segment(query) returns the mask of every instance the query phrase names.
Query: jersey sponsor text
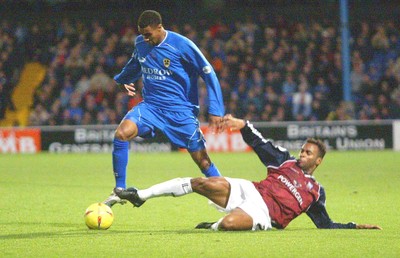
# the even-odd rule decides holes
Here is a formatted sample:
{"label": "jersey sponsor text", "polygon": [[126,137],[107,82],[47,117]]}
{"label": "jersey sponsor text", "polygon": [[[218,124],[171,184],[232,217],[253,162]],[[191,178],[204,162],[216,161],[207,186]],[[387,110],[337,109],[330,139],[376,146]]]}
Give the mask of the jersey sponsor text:
{"label": "jersey sponsor text", "polygon": [[279,175],[278,178],[291,192],[295,197],[296,199],[299,203],[301,205],[303,204],[303,200],[300,194],[297,190],[295,186],[285,177],[281,175]]}

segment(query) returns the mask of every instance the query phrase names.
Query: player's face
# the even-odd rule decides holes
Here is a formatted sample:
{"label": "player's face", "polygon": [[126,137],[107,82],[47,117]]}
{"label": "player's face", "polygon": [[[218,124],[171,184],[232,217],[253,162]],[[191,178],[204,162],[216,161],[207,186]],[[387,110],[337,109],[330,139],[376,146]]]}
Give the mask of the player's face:
{"label": "player's face", "polygon": [[321,163],[322,159],[318,156],[319,152],[318,146],[314,144],[310,143],[305,143],[302,147],[299,154],[298,164],[303,171],[310,173],[312,173],[319,164]]}
{"label": "player's face", "polygon": [[163,39],[165,35],[163,28],[161,24],[157,25],[159,26],[154,27],[148,26],[144,28],[138,28],[139,33],[142,34],[143,37],[146,42],[154,46],[160,44]]}

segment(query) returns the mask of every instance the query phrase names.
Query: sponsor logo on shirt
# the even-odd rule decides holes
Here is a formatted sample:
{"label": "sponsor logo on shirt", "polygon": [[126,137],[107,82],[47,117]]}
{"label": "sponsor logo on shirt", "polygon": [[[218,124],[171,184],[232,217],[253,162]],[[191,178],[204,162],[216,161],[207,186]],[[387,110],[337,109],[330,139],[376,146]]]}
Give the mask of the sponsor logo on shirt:
{"label": "sponsor logo on shirt", "polygon": [[300,194],[297,190],[295,186],[285,177],[281,175],[279,175],[278,178],[290,191],[294,196],[300,205],[304,204],[303,203],[303,200]]}
{"label": "sponsor logo on shirt", "polygon": [[167,75],[169,76],[173,74],[173,72],[171,70],[167,69],[162,69],[152,68],[142,67],[142,73],[147,74],[151,74],[160,75],[162,76]]}
{"label": "sponsor logo on shirt", "polygon": [[146,79],[153,80],[166,80],[167,76],[171,76],[173,73],[171,70],[167,69],[160,69],[154,68],[142,67],[141,70]]}
{"label": "sponsor logo on shirt", "polygon": [[144,57],[139,57],[138,60],[140,63],[144,63],[146,60],[146,58]]}

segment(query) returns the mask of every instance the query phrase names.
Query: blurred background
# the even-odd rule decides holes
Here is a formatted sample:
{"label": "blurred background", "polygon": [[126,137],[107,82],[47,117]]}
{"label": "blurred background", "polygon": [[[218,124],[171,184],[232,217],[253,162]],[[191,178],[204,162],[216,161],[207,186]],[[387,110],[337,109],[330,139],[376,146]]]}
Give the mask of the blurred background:
{"label": "blurred background", "polygon": [[[354,0],[347,3],[348,21],[344,20],[340,0],[312,1],[294,1],[284,0],[254,1],[202,0],[195,1],[95,0],[69,1],[65,0],[17,1],[0,0],[0,126],[91,125],[118,124],[127,111],[141,101],[141,94],[131,99],[111,78],[120,71],[131,56],[137,31],[136,22],[140,13],[147,9],[155,9],[163,15],[164,28],[181,33],[195,42],[206,56],[216,71],[222,88],[226,112],[254,121],[292,121],[381,120],[400,119],[400,1]],[[207,95],[203,84],[200,88],[201,122],[207,122]],[[343,29],[348,29],[348,57],[344,60],[343,37]],[[139,93],[142,85],[138,82]]]}

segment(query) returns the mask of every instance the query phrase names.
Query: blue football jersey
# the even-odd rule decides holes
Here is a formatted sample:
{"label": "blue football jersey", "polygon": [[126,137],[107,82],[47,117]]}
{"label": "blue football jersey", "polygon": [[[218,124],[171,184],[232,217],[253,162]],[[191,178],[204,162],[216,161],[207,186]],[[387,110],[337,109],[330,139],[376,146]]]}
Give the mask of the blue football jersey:
{"label": "blue football jersey", "polygon": [[117,83],[124,84],[135,83],[141,76],[144,85],[142,94],[145,102],[161,109],[176,110],[189,109],[193,111],[197,114],[199,109],[198,90],[198,79],[200,75],[205,83],[207,88],[209,104],[209,108],[208,112],[213,115],[220,116],[224,116],[224,108],[222,94],[219,82],[215,72],[211,65],[206,59],[197,46],[189,39],[181,35],[168,30],[165,38],[158,46],[153,46],[145,42],[142,35],[138,36],[135,41],[135,48],[131,58],[119,74],[113,78]]}

